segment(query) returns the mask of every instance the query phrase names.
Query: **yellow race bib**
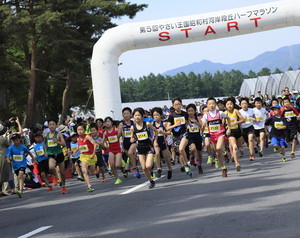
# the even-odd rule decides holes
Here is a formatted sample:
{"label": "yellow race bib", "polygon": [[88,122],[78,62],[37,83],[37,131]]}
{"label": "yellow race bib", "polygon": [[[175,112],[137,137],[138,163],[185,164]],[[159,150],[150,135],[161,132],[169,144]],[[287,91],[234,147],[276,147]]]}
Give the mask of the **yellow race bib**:
{"label": "yellow race bib", "polygon": [[89,150],[87,145],[80,145],[79,148],[80,151],[83,152],[88,152]]}
{"label": "yellow race bib", "polygon": [[23,156],[21,155],[13,155],[13,160],[19,162],[19,161],[23,161]]}
{"label": "yellow race bib", "polygon": [[199,127],[191,127],[190,126],[189,131],[195,133],[199,132]]}
{"label": "yellow race bib", "polygon": [[136,133],[136,135],[139,141],[140,140],[144,140],[148,139],[148,133],[146,132],[138,132],[140,133]]}
{"label": "yellow race bib", "polygon": [[209,127],[209,131],[212,132],[217,132],[221,130],[220,124],[216,125],[210,125]]}
{"label": "yellow race bib", "polygon": [[247,118],[245,121],[246,124],[248,124],[252,122],[254,120],[251,118]]}
{"label": "yellow race bib", "polygon": [[50,139],[48,140],[47,141],[48,147],[56,147],[57,145],[58,144],[51,139]]}
{"label": "yellow race bib", "polygon": [[115,135],[116,136],[112,136],[108,137],[109,144],[110,143],[114,143],[118,141],[118,137]]}
{"label": "yellow race bib", "polygon": [[130,138],[131,136],[131,132],[129,131],[124,131],[124,137],[126,138]]}
{"label": "yellow race bib", "polygon": [[274,122],[275,129],[276,128],[283,127],[284,125],[282,121],[276,121],[278,122]]}
{"label": "yellow race bib", "polygon": [[205,126],[204,133],[208,134],[209,132],[208,128],[206,127]]}
{"label": "yellow race bib", "polygon": [[185,117],[176,117],[178,118],[174,118],[174,122],[176,125],[179,121],[181,125],[184,124],[185,124],[186,120],[185,122]]}
{"label": "yellow race bib", "polygon": [[285,112],[285,118],[289,118],[294,117],[296,116],[294,112]]}
{"label": "yellow race bib", "polygon": [[36,153],[38,156],[43,156],[44,154],[44,150],[42,148],[41,150],[37,150]]}

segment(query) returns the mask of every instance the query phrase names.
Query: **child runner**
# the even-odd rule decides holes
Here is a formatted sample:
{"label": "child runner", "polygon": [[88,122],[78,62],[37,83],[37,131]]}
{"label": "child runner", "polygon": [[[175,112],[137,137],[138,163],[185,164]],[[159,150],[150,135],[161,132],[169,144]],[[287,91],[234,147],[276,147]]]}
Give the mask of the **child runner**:
{"label": "child runner", "polygon": [[81,152],[80,151],[78,145],[78,135],[76,132],[72,132],[70,135],[71,142],[70,143],[70,149],[69,154],[72,161],[73,165],[75,168],[77,175],[77,180],[81,181],[85,181],[83,177],[82,172],[80,166],[80,160],[79,160]]}
{"label": "child runner", "polygon": [[185,171],[188,176],[192,177],[192,172],[189,167],[188,164],[188,160],[186,150],[188,143],[186,128],[186,124],[188,120],[188,114],[184,111],[182,111],[182,101],[180,98],[176,98],[172,100],[174,111],[169,115],[166,129],[169,131],[171,130],[173,134],[173,141],[174,147],[179,147],[179,160],[184,172]]}
{"label": "child runner", "polygon": [[292,145],[291,158],[295,158],[295,154],[297,135],[297,126],[298,122],[297,119],[299,119],[299,114],[298,112],[291,104],[289,97],[284,97],[283,100],[283,106],[280,110],[280,114],[286,119],[287,123],[287,127],[285,131],[286,135],[286,142],[288,143],[292,142]]}
{"label": "child runner", "polygon": [[154,146],[157,147],[158,145],[157,141],[158,133],[157,128],[153,127],[151,123],[143,121],[144,114],[144,110],[141,108],[136,108],[133,112],[134,124],[131,128],[131,143],[134,143],[136,139],[138,142],[137,148],[137,152],[141,166],[145,175],[149,181],[150,182],[149,186],[149,190],[155,186],[155,181],[151,178],[151,174],[150,172],[153,166],[153,155],[154,151],[150,137],[150,133],[149,129],[152,129],[155,134],[154,139]]}
{"label": "child runner", "polygon": [[101,145],[101,138],[99,135],[98,128],[96,123],[91,123],[90,126],[90,130],[92,138],[97,145],[96,156],[97,157],[96,168],[99,177],[99,172],[100,172],[102,177],[101,182],[105,182],[106,181],[105,174],[105,163],[102,156],[102,149],[100,143]]}
{"label": "child runner", "polygon": [[280,114],[280,105],[276,105],[271,107],[271,109],[273,112],[274,116],[271,117],[266,120],[265,124],[266,126],[270,126],[272,127],[271,132],[271,143],[274,147],[275,148],[281,148],[281,153],[283,157],[281,161],[286,162],[287,160],[285,156],[285,149],[287,146],[287,144],[285,140],[285,129],[287,128],[287,124],[286,119],[282,116]]}
{"label": "child runner", "polygon": [[263,102],[261,98],[260,97],[256,97],[254,101],[255,108],[253,110],[255,118],[254,124],[255,134],[256,137],[259,141],[260,147],[259,153],[259,157],[261,157],[263,156],[263,152],[267,130],[265,127],[265,120],[267,119],[268,115],[268,113],[265,108],[261,107],[263,106]]}
{"label": "child runner", "polygon": [[200,132],[200,128],[202,128],[202,123],[198,119],[197,113],[196,106],[195,104],[189,104],[186,108],[188,115],[188,121],[187,125],[188,135],[188,141],[192,156],[193,156],[193,161],[190,162],[194,162],[195,166],[197,166],[199,174],[203,174],[203,170],[201,165],[202,163],[202,138]]}
{"label": "child runner", "polygon": [[46,154],[48,154],[49,162],[49,168],[50,172],[54,175],[55,183],[57,183],[57,177],[56,166],[58,166],[61,182],[62,188],[60,193],[64,194],[68,191],[66,191],[65,182],[65,170],[64,155],[62,151],[62,147],[66,146],[66,144],[62,134],[61,133],[57,131],[57,122],[55,119],[52,119],[48,120],[48,127],[50,131],[46,134],[45,138],[46,148]]}
{"label": "child runner", "polygon": [[51,185],[49,184],[47,176],[48,176],[49,170],[49,163],[47,155],[45,152],[46,150],[46,146],[44,142],[43,132],[41,131],[37,131],[34,135],[34,139],[35,143],[33,147],[35,152],[38,163],[38,170],[43,182],[45,182],[48,191],[52,191],[53,189]]}
{"label": "child runner", "polygon": [[[204,140],[204,144],[206,151],[208,155],[207,164],[213,166],[215,165],[214,159],[212,155],[212,150],[210,140],[210,136],[207,124],[204,128],[203,126],[202,129],[203,133],[202,133]],[[207,113],[208,111],[208,109],[206,105],[205,105],[202,110],[202,113],[203,115]],[[201,121],[202,120],[203,116],[202,115]]]}
{"label": "child runner", "polygon": [[25,170],[27,166],[27,162],[26,157],[28,153],[34,162],[37,163],[36,158],[35,158],[27,147],[21,144],[21,135],[16,133],[11,137],[11,139],[13,143],[14,144],[7,148],[6,155],[6,159],[8,163],[12,162],[13,169],[15,173],[18,177],[19,185],[19,189],[16,193],[21,199],[22,197],[24,185],[24,176]]}
{"label": "child runner", "polygon": [[247,107],[249,106],[249,102],[248,98],[241,98],[240,103],[241,109],[239,110],[240,114],[244,117],[245,121],[245,122],[241,124],[242,132],[244,140],[247,144],[249,149],[250,155],[250,161],[254,161],[255,160],[254,155],[255,154],[254,149],[254,126],[253,128],[254,113],[252,109]]}
{"label": "child runner", "polygon": [[226,135],[229,135],[231,132],[231,123],[229,118],[225,113],[218,110],[216,108],[217,103],[215,98],[208,98],[207,101],[207,107],[209,111],[204,115],[202,120],[204,121],[204,127],[207,125],[209,129],[210,137],[211,144],[212,144],[216,153],[218,160],[219,163],[222,169],[222,177],[227,177],[227,169],[226,165],[223,164],[223,154],[225,145],[225,129],[223,123],[222,125],[222,121],[224,118],[227,122],[228,128],[226,132]]}
{"label": "child runner", "polygon": [[[131,134],[130,129],[133,125],[134,124],[132,120],[131,121],[132,115],[132,111],[129,107],[125,107],[122,111],[123,119],[120,123],[118,127],[118,129],[119,137],[123,136],[123,149],[125,153],[127,156],[125,157],[129,157],[132,167],[132,172],[136,178],[140,179],[141,177],[137,167],[136,154],[137,143],[132,143],[130,142]],[[128,165],[125,166],[128,168]]]}
{"label": "child runner", "polygon": [[77,125],[77,132],[79,136],[77,140],[78,140],[78,148],[81,153],[80,156],[79,161],[80,159],[81,163],[82,172],[88,188],[86,192],[93,192],[94,190],[90,182],[89,176],[88,174],[88,170],[90,171],[91,175],[94,175],[95,169],[95,165],[97,161],[97,157],[95,155],[97,147],[96,143],[94,141],[89,135],[85,134],[86,132],[86,125],[82,123],[81,123]]}
{"label": "child runner", "polygon": [[161,177],[162,172],[161,165],[161,154],[163,159],[166,161],[168,169],[167,179],[171,179],[172,177],[172,173],[171,162],[169,158],[170,154],[170,152],[167,146],[167,144],[165,136],[171,134],[170,132],[166,132],[165,127],[165,125],[162,120],[162,115],[163,113],[161,108],[157,107],[156,107],[151,110],[151,112],[152,116],[155,121],[152,122],[152,126],[156,128],[158,132],[158,136],[157,140],[158,144],[158,147],[154,147],[156,155],[157,172],[158,178]]}
{"label": "child runner", "polygon": [[238,161],[238,152],[240,147],[241,149],[243,143],[242,138],[242,132],[240,126],[240,124],[245,122],[245,120],[240,113],[235,107],[236,103],[235,98],[229,98],[225,100],[225,104],[226,110],[225,112],[230,119],[231,123],[231,132],[228,136],[230,151],[235,163],[236,169],[238,172],[242,169]]}
{"label": "child runner", "polygon": [[115,184],[117,185],[122,183],[122,180],[119,178],[117,168],[121,168],[122,162],[122,154],[121,147],[118,135],[118,130],[114,125],[113,119],[110,117],[106,117],[104,121],[106,126],[106,129],[103,135],[103,138],[101,144],[103,144],[107,142],[109,143],[109,147],[108,152],[109,150],[109,155],[108,159],[110,168],[112,172],[116,179]]}

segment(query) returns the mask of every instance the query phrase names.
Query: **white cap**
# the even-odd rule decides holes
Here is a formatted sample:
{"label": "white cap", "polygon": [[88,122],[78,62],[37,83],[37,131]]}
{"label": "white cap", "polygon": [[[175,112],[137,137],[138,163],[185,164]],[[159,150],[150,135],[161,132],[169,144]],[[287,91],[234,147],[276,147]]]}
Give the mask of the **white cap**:
{"label": "white cap", "polygon": [[25,128],[21,131],[26,132],[30,131],[29,130],[28,128]]}

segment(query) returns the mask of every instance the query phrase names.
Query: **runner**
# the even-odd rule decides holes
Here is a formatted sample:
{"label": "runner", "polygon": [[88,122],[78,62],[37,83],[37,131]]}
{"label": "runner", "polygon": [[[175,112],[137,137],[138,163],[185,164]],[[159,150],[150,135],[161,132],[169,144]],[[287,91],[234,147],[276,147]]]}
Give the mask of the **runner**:
{"label": "runner", "polygon": [[78,150],[81,152],[79,160],[80,160],[81,168],[83,175],[84,178],[88,188],[87,187],[87,192],[93,192],[94,190],[90,182],[88,171],[89,170],[91,175],[94,175],[95,171],[95,165],[97,161],[97,157],[95,156],[97,147],[97,145],[94,141],[90,136],[86,134],[86,125],[83,123],[81,123],[77,125],[77,132],[79,136],[77,140],[78,142]]}
{"label": "runner", "polygon": [[167,180],[172,178],[172,173],[171,162],[169,158],[170,156],[170,152],[168,149],[166,140],[166,136],[171,134],[170,132],[166,132],[165,125],[166,127],[166,123],[163,123],[162,118],[163,113],[161,108],[157,107],[156,107],[151,110],[151,112],[152,116],[155,121],[151,124],[157,129],[158,133],[158,139],[157,137],[158,146],[156,147],[157,146],[154,147],[156,156],[157,172],[157,177],[160,178],[162,173],[161,162],[161,158],[165,160],[168,168]]}
{"label": "runner", "polygon": [[207,107],[209,111],[204,115],[203,116],[202,120],[204,121],[204,127],[208,125],[210,136],[210,141],[213,146],[217,156],[219,165],[222,169],[222,177],[227,177],[227,168],[225,164],[224,166],[223,159],[223,154],[225,147],[225,129],[223,123],[222,125],[222,121],[224,118],[227,122],[228,128],[226,132],[226,135],[230,135],[231,131],[231,123],[229,117],[223,112],[219,111],[216,107],[217,103],[215,98],[208,98],[207,101]]}
{"label": "runner", "polygon": [[258,140],[259,140],[259,144],[260,148],[258,152],[260,158],[261,157],[263,156],[263,151],[265,143],[266,133],[267,133],[267,129],[265,126],[265,122],[268,116],[268,113],[265,108],[261,107],[263,106],[263,102],[261,98],[260,97],[256,97],[254,101],[255,108],[253,110],[255,119],[254,123],[255,135]]}
{"label": "runner", "polygon": [[[206,126],[202,127],[202,135],[204,139],[204,143],[205,149],[208,155],[207,164],[213,166],[215,166],[216,165],[214,160],[213,155],[212,153],[213,149],[210,142],[210,136],[207,124]],[[207,113],[208,111],[208,109],[206,105],[205,105],[202,110],[202,115],[203,115]],[[202,120],[203,116],[202,116],[201,120]]]}
{"label": "runner", "polygon": [[286,135],[286,142],[288,143],[292,142],[291,158],[295,158],[295,153],[297,137],[297,127],[299,118],[299,114],[298,112],[291,104],[289,97],[284,97],[283,100],[283,106],[280,110],[280,114],[286,119],[287,123],[287,127],[285,131]]}
{"label": "runner", "polygon": [[72,132],[70,135],[71,142],[70,143],[70,147],[69,154],[72,161],[72,163],[75,168],[75,170],[77,174],[77,180],[81,181],[85,181],[83,177],[83,175],[80,166],[80,160],[79,160],[81,152],[80,151],[78,145],[78,135],[76,132]]}
{"label": "runner", "polygon": [[280,114],[280,105],[276,105],[271,107],[271,109],[273,112],[274,116],[271,117],[266,120],[265,124],[266,126],[270,126],[272,127],[270,135],[271,135],[271,143],[275,149],[276,148],[281,149],[282,159],[283,162],[286,162],[287,160],[285,156],[285,149],[287,146],[287,144],[285,140],[285,131],[287,127],[287,123],[286,119],[282,116]]}
{"label": "runner", "polygon": [[190,161],[192,165],[196,166],[199,174],[203,174],[202,163],[202,138],[200,132],[200,128],[202,128],[202,123],[198,119],[196,108],[196,104],[189,104],[186,108],[188,115],[188,121],[187,125],[188,135],[188,144],[190,148],[191,153],[193,157],[194,158]]}
{"label": "runner", "polygon": [[154,146],[157,147],[158,145],[157,141],[158,133],[157,128],[153,127],[151,123],[143,121],[144,114],[144,110],[141,108],[136,108],[133,112],[134,124],[131,128],[131,143],[133,143],[137,140],[138,141],[137,150],[138,156],[144,173],[146,177],[149,181],[150,182],[149,187],[149,189],[152,189],[155,185],[155,181],[151,178],[151,174],[150,172],[153,166],[153,155],[154,151],[150,137],[150,133],[149,129],[152,129],[155,134],[154,139]]}
{"label": "runner", "polygon": [[171,130],[173,134],[173,143],[174,147],[179,149],[179,159],[181,166],[182,166],[181,171],[185,171],[188,176],[192,177],[192,172],[189,166],[188,165],[188,160],[186,150],[188,143],[186,128],[186,124],[188,120],[188,114],[184,111],[182,111],[182,101],[180,98],[176,98],[172,100],[172,102],[174,110],[169,116],[166,129],[169,131]]}
{"label": "runner", "polygon": [[238,173],[241,169],[241,167],[238,161],[238,152],[241,147],[242,149],[242,142],[243,144],[242,136],[242,132],[240,126],[240,124],[245,122],[245,120],[240,113],[235,107],[236,106],[236,102],[234,98],[229,98],[225,100],[225,104],[226,110],[225,112],[230,119],[231,123],[231,132],[228,136],[230,151],[230,152],[233,157],[235,164],[235,166]]}
{"label": "runner", "polygon": [[103,134],[103,138],[101,144],[105,144],[107,141],[109,144],[109,149],[108,147],[109,155],[108,160],[111,171],[115,177],[116,178],[115,185],[121,184],[123,181],[119,178],[117,169],[122,167],[122,154],[121,147],[118,135],[118,129],[115,127],[113,119],[110,117],[106,117],[104,121],[106,126],[105,132]]}
{"label": "runner", "polygon": [[29,154],[33,161],[33,162],[38,163],[35,158],[27,147],[21,144],[21,135],[17,133],[15,133],[11,138],[11,139],[13,143],[14,144],[7,148],[6,155],[6,159],[8,163],[12,163],[13,169],[18,178],[19,185],[19,189],[16,193],[21,199],[23,195],[24,183],[24,178],[25,170],[27,166],[27,162],[26,158],[27,154]]}
{"label": "runner", "polygon": [[245,122],[241,124],[242,132],[244,140],[247,144],[248,148],[249,148],[250,156],[249,160],[252,161],[256,160],[255,159],[254,154],[255,154],[254,149],[254,131],[253,122],[255,118],[254,117],[254,113],[252,109],[247,107],[249,106],[249,102],[248,98],[241,98],[240,103],[241,109],[239,110],[240,114],[244,117],[245,121]]}
{"label": "runner", "polygon": [[[137,144],[136,143],[132,143],[130,142],[131,134],[130,129],[133,125],[134,124],[132,120],[131,121],[132,115],[132,111],[129,107],[125,107],[122,111],[123,119],[120,123],[118,129],[119,137],[121,137],[122,135],[123,141],[123,150],[126,155],[126,159],[128,156],[132,167],[132,172],[137,179],[138,179],[142,178],[137,168],[136,153]],[[129,167],[127,161],[126,162],[126,168],[128,171]]]}
{"label": "runner", "polygon": [[62,147],[66,146],[66,143],[61,133],[56,130],[57,128],[57,122],[55,119],[52,119],[48,120],[48,127],[50,131],[46,134],[45,138],[46,146],[46,154],[48,154],[49,162],[49,169],[52,174],[53,174],[54,178],[54,184],[57,184],[57,175],[56,166],[58,166],[59,175],[61,184],[61,193],[63,194],[67,193],[65,185],[65,169],[64,156],[62,152]]}
{"label": "runner", "polygon": [[35,143],[33,147],[34,151],[36,155],[36,158],[38,162],[38,170],[43,182],[46,184],[47,188],[48,191],[52,191],[53,189],[51,185],[49,183],[47,176],[49,172],[49,165],[48,156],[45,152],[46,150],[46,146],[44,142],[43,132],[41,131],[37,131],[34,135],[34,139]]}

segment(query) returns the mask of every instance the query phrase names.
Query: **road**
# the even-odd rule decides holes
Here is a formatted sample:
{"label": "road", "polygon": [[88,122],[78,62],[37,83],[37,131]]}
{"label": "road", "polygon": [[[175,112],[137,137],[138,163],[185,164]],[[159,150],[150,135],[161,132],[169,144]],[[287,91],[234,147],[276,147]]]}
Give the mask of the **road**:
{"label": "road", "polygon": [[[68,193],[64,195],[60,194],[59,188],[55,187],[54,191],[48,192],[44,188],[26,191],[22,199],[15,196],[0,197],[0,227],[1,237],[19,237],[40,228],[33,237],[119,237],[125,238],[138,237],[145,238],[164,237],[168,238],[185,237],[194,238],[201,237],[241,237],[245,238],[270,237],[300,237],[300,192],[299,188],[300,166],[300,159],[290,159],[286,163],[281,161],[279,153],[274,153],[269,147],[263,157],[251,162],[246,158],[241,159],[242,172],[236,172],[233,163],[229,165],[228,178],[222,178],[220,170],[204,165],[204,175],[198,175],[195,167],[193,178],[188,178],[185,174],[180,172],[178,164],[174,168],[173,178],[169,181],[164,177],[157,180],[155,189],[149,190],[147,186],[140,185],[146,181],[144,175],[139,181],[132,175],[120,185],[114,185],[111,177],[105,184],[100,182],[95,178],[91,179],[95,189],[94,193],[87,193],[85,184],[74,179],[68,179],[67,184]],[[127,190],[133,188],[137,189],[131,192]]]}

